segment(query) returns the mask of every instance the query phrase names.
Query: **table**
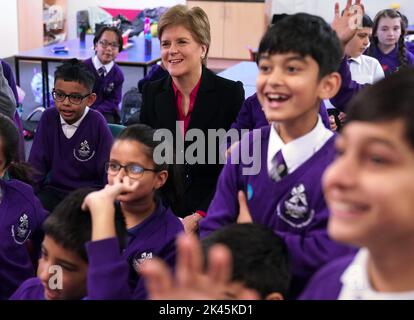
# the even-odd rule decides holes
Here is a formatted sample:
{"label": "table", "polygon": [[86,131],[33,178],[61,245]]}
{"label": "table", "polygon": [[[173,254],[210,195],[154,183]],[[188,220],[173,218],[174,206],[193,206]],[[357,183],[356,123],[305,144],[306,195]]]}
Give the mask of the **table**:
{"label": "table", "polygon": [[[81,60],[86,60],[94,55],[93,44],[93,35],[87,35],[84,44],[80,43],[79,39],[70,40],[31,50],[20,52],[14,56],[15,61],[16,81],[17,85],[20,85],[19,63],[21,60],[32,61],[40,61],[41,65],[43,96],[43,105],[49,107],[50,103],[49,99],[48,62],[61,62],[73,58],[77,58]],[[132,37],[128,42],[131,47],[128,48],[119,53],[115,62],[121,66],[135,66],[144,68],[144,76],[146,75],[149,67],[160,60],[160,47],[158,38],[152,38],[152,48],[150,54],[146,54],[144,50],[145,46],[143,37]],[[68,53],[53,53],[54,46],[65,47],[68,49]]]}
{"label": "table", "polygon": [[217,74],[221,77],[235,81],[241,81],[243,84],[245,92],[245,96],[246,98],[256,93],[256,80],[258,72],[258,68],[255,62],[248,61],[244,61],[232,66]]}

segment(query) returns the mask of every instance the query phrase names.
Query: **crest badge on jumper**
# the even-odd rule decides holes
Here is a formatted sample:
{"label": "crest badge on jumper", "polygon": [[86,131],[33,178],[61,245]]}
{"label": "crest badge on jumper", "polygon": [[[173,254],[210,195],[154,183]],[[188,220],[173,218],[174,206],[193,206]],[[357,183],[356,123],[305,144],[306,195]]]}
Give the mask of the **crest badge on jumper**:
{"label": "crest badge on jumper", "polygon": [[153,256],[152,252],[142,252],[144,253],[139,253],[135,254],[135,255],[132,262],[133,263],[133,267],[138,273],[139,271],[139,267],[144,261],[149,260],[153,258]]}
{"label": "crest badge on jumper", "polygon": [[290,193],[284,200],[279,202],[277,209],[277,215],[285,222],[291,226],[295,228],[301,228],[307,226],[313,219],[315,212],[314,210],[309,208],[305,187],[302,183],[292,188]]}
{"label": "crest badge on jumper", "polygon": [[87,140],[83,140],[77,150],[76,147],[73,151],[73,154],[76,159],[81,162],[85,162],[88,161],[94,157],[95,153],[95,151],[91,149],[89,145]]}
{"label": "crest badge on jumper", "polygon": [[110,93],[114,90],[115,86],[116,85],[112,82],[110,83],[109,83],[107,87],[105,89],[106,93]]}
{"label": "crest badge on jumper", "polygon": [[15,224],[11,226],[11,235],[16,244],[22,245],[28,238],[29,237],[31,232],[29,223],[29,219],[26,213],[22,213],[22,214],[19,218],[19,219]]}

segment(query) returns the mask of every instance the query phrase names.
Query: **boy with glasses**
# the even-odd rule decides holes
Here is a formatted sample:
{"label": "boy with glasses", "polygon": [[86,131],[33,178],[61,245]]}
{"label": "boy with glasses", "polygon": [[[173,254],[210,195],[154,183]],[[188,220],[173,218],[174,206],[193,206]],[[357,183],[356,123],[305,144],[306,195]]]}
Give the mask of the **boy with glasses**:
{"label": "boy with glasses", "polygon": [[35,177],[35,190],[45,209],[51,211],[68,193],[81,187],[90,187],[101,188],[106,184],[105,173],[105,163],[108,158],[113,139],[110,131],[102,115],[98,112],[89,108],[96,101],[96,94],[92,91],[94,84],[94,77],[87,69],[84,64],[76,59],[72,59],[57,68],[55,72],[55,83],[52,93],[56,108],[47,109],[43,114],[38,126],[29,158],[30,163],[36,171]]}

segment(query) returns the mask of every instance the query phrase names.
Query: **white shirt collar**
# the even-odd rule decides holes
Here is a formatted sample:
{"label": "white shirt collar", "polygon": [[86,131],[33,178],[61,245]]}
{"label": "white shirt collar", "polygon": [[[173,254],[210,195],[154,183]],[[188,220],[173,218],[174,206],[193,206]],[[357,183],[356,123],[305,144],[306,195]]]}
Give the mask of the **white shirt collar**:
{"label": "white shirt collar", "polygon": [[103,66],[106,70],[106,74],[108,74],[114,65],[114,61],[112,61],[109,63],[105,65],[103,65],[96,55],[95,55],[92,60],[94,66],[96,70],[97,70]]}
{"label": "white shirt collar", "polygon": [[362,63],[362,59],[361,56],[359,56],[355,58],[354,57],[350,57],[349,60],[353,60],[352,61],[357,63],[360,64]]}
{"label": "white shirt collar", "polygon": [[371,286],[368,274],[367,267],[369,252],[365,247],[359,250],[354,259],[341,276],[342,288],[337,300],[414,300],[414,291],[402,292],[397,293],[381,292],[374,290]]}
{"label": "white shirt collar", "polygon": [[291,173],[306,161],[323,146],[326,142],[334,133],[325,127],[320,116],[318,116],[318,120],[316,125],[309,133],[286,144],[284,144],[277,131],[274,124],[271,125],[270,135],[269,139],[267,160],[268,170],[269,172],[272,167],[272,161],[277,152],[281,149],[285,161],[288,169],[288,173]]}
{"label": "white shirt collar", "polygon": [[62,126],[66,126],[79,127],[80,124],[85,117],[89,111],[89,107],[86,107],[83,114],[79,120],[72,124],[68,124],[62,117],[60,114],[60,122]]}

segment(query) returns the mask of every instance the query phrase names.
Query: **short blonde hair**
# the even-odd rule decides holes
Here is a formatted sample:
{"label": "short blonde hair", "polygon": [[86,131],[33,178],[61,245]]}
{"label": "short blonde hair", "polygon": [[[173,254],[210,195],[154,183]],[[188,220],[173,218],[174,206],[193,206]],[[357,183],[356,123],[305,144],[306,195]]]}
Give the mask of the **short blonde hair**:
{"label": "short blonde hair", "polygon": [[162,34],[167,27],[180,25],[186,28],[191,34],[196,41],[202,45],[206,45],[206,53],[202,61],[204,65],[206,64],[210,43],[211,42],[210,27],[209,21],[206,13],[199,7],[195,7],[191,8],[191,9],[184,5],[175,5],[165,12],[161,17],[158,23],[158,37],[161,41]]}

